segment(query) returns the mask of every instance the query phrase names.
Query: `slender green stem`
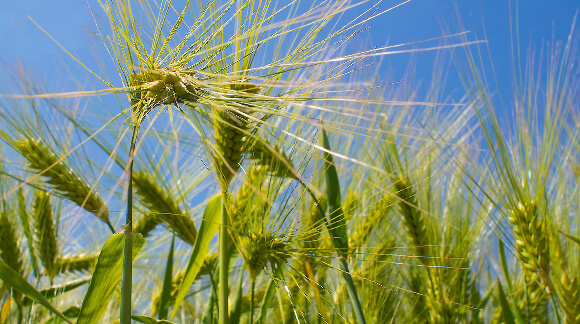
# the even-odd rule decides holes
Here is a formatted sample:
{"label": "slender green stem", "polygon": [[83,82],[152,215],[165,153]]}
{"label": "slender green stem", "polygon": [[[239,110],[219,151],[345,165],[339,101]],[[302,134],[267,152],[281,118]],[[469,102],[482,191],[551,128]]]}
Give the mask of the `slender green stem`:
{"label": "slender green stem", "polygon": [[226,194],[224,193],[223,197],[221,223],[219,237],[219,281],[219,324],[229,324],[228,303],[228,297],[229,292],[228,279],[229,263],[228,242],[229,235],[228,230],[228,217],[225,205],[226,201]]}
{"label": "slender green stem", "polygon": [[120,315],[120,324],[131,324],[132,274],[132,238],[131,234],[132,228],[132,179],[134,155],[135,145],[138,127],[134,126],[132,138],[127,171],[128,175],[127,204],[127,208],[125,230],[125,239],[123,257],[122,277]]}
{"label": "slender green stem", "polygon": [[251,292],[250,307],[249,322],[247,323],[252,324],[253,324],[254,305],[254,299],[255,283],[253,280],[251,283]]}

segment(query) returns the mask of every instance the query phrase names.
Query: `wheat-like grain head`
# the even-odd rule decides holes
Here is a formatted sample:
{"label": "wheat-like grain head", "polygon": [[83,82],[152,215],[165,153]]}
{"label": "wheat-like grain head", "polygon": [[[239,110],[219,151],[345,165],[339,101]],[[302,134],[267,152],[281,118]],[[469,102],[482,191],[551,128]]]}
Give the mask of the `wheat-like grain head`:
{"label": "wheat-like grain head", "polygon": [[16,149],[28,160],[30,168],[41,173],[47,180],[58,192],[97,217],[108,225],[112,229],[113,227],[109,220],[109,211],[107,206],[100,196],[82,179],[70,168],[54,154],[51,151],[48,147],[39,140],[30,138],[15,142]]}
{"label": "wheat-like grain head", "polygon": [[45,269],[45,274],[51,277],[54,277],[56,268],[55,263],[58,251],[57,246],[56,232],[54,226],[54,221],[50,199],[50,195],[48,193],[41,191],[37,191],[34,200],[34,210],[36,245],[39,256]]}
{"label": "wheat-like grain head", "polygon": [[136,190],[136,193],[140,198],[142,202],[152,213],[144,215],[144,217],[151,217],[143,219],[136,224],[136,231],[146,230],[149,231],[156,223],[163,222],[183,240],[187,243],[191,245],[195,244],[195,239],[197,235],[197,230],[194,223],[190,217],[182,211],[170,195],[157,184],[151,176],[141,171],[133,175],[133,184]]}
{"label": "wheat-like grain head", "polygon": [[6,264],[19,274],[23,274],[23,264],[21,259],[20,250],[18,242],[18,236],[15,228],[8,214],[7,210],[0,211],[0,255]]}

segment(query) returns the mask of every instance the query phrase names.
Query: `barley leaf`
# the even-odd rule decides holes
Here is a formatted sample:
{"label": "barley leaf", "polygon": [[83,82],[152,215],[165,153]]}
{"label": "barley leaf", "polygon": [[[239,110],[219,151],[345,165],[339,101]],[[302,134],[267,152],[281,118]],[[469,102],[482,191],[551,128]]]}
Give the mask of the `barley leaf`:
{"label": "barley leaf", "polygon": [[[98,323],[103,314],[106,310],[110,299],[116,287],[121,280],[122,262],[125,237],[125,232],[117,232],[110,238],[105,243],[98,258],[97,264],[91,280],[90,285],[83,301],[77,324]],[[139,234],[133,234],[133,261],[141,250],[145,242],[144,238]]]}
{"label": "barley leaf", "polygon": [[564,232],[560,231],[559,231],[561,234],[565,236],[572,241],[580,245],[580,238]]}
{"label": "barley leaf", "polygon": [[515,324],[515,322],[513,314],[512,314],[510,306],[503,289],[499,279],[497,281],[498,295],[502,309],[502,318],[505,322],[507,324]]}
{"label": "barley leaf", "polygon": [[365,324],[366,322],[360,301],[349,270],[347,262],[348,252],[348,241],[346,223],[341,204],[340,186],[336,169],[330,152],[330,145],[325,130],[322,128],[322,146],[327,151],[323,151],[323,164],[325,169],[326,181],[326,190],[328,206],[330,211],[329,219],[326,224],[331,236],[333,237],[333,242],[339,256],[339,265],[347,288],[354,313],[358,323]]}
{"label": "barley leaf", "polygon": [[158,324],[156,323],[165,324],[174,324],[176,323],[166,320],[157,320],[153,318],[143,315],[131,315],[131,319],[138,322],[146,324]]}
{"label": "barley leaf", "polygon": [[[40,292],[45,298],[50,299],[56,296],[65,292],[70,291],[79,287],[89,282],[91,278],[84,278],[82,279],[74,280],[59,286],[51,287],[47,289],[41,290]],[[26,296],[23,300],[23,305],[29,306],[33,303],[32,299]]]}
{"label": "barley leaf", "polygon": [[163,319],[167,318],[168,311],[169,305],[169,301],[172,288],[172,276],[173,268],[174,246],[175,236],[173,236],[169,253],[166,264],[163,286],[161,294],[159,310],[158,318]]}
{"label": "barley leaf", "polygon": [[49,302],[44,296],[16,272],[11,268],[2,260],[0,258],[0,278],[6,286],[8,285],[40,304],[69,323],[73,323],[67,318],[53,306]]}
{"label": "barley leaf", "polygon": [[[341,204],[340,186],[336,169],[333,160],[332,155],[325,151],[323,153],[323,157],[326,181],[326,191],[328,206],[330,211],[328,229],[333,239],[334,244],[341,255],[345,256],[348,252],[348,241],[346,224]],[[330,147],[327,135],[324,129],[322,129],[322,147],[330,152]]]}
{"label": "barley leaf", "polygon": [[171,318],[175,317],[180,305],[183,301],[187,292],[194,281],[199,271],[202,266],[207,255],[210,242],[221,225],[222,201],[222,197],[221,194],[212,198],[208,203],[204,212],[203,218],[193,249],[183,280],[175,301]]}

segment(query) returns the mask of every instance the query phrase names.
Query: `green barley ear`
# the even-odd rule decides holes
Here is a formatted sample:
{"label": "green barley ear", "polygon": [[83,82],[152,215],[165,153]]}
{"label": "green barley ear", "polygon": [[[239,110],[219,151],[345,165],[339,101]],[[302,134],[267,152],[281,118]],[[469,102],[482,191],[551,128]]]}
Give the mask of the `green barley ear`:
{"label": "green barley ear", "polygon": [[528,310],[529,315],[534,321],[541,322],[545,322],[547,317],[547,310],[548,294],[551,293],[552,287],[549,276],[550,269],[549,252],[549,241],[547,235],[547,224],[545,218],[541,220],[536,201],[532,200],[525,204],[520,202],[517,207],[511,210],[508,218],[511,224],[512,230],[514,234],[516,253],[525,278],[526,284],[524,288],[525,293],[520,296],[520,301],[518,306],[523,310]]}
{"label": "green barley ear", "polygon": [[34,247],[34,243],[33,234],[30,223],[30,216],[28,211],[27,204],[22,188],[20,188],[18,192],[18,210],[20,218],[20,222],[22,226],[27,242],[28,250],[27,250],[30,260],[32,268],[36,277],[39,277],[40,275],[39,267],[36,253]]}
{"label": "green barley ear", "polygon": [[162,218],[157,215],[152,214],[148,213],[143,215],[136,221],[132,227],[132,231],[141,234],[146,239],[150,234],[158,225],[162,223]]}
{"label": "green barley ear", "polygon": [[520,202],[517,208],[511,210],[509,218],[515,238],[515,244],[516,252],[525,276],[528,282],[538,282],[549,294],[551,287],[549,277],[550,268],[549,253],[549,243],[547,235],[546,219],[541,219],[535,201],[531,201],[525,205]]}
{"label": "green barley ear", "polygon": [[157,69],[143,70],[139,73],[131,73],[129,80],[129,85],[133,90],[130,94],[130,98],[132,106],[131,112],[133,121],[136,126],[139,126],[150,111],[157,106],[166,105],[177,103],[195,103],[198,99],[198,95],[201,90],[200,86],[199,79],[194,76],[194,72],[181,69],[168,69]]}
{"label": "green barley ear", "polygon": [[96,264],[98,258],[98,254],[83,254],[76,255],[69,255],[58,257],[55,261],[55,268],[58,273],[85,272],[91,272]]}
{"label": "green barley ear", "polygon": [[46,146],[39,140],[30,139],[15,142],[16,149],[28,160],[30,168],[42,173],[49,183],[61,194],[86,210],[92,213],[109,226],[114,232],[114,229],[109,220],[109,211],[107,206],[100,196],[92,190],[90,186],[75,173],[72,169],[67,167],[64,161],[56,162],[60,159]]}
{"label": "green barley ear", "polygon": [[142,202],[152,213],[143,216],[154,216],[144,221],[142,220],[136,224],[138,230],[144,230],[153,227],[155,223],[163,222],[183,240],[187,243],[191,245],[195,244],[195,239],[197,235],[197,230],[194,223],[189,216],[182,211],[174,200],[147,174],[143,172],[139,172],[133,175],[133,184],[136,190],[136,193],[140,198]]}
{"label": "green barley ear", "polygon": [[286,251],[287,243],[281,239],[269,233],[258,233],[254,232],[240,238],[240,250],[248,271],[251,281],[255,282],[256,278],[267,264],[269,262],[273,264],[279,264],[287,259],[288,254]]}
{"label": "green barley ear", "polygon": [[20,252],[18,241],[18,237],[15,230],[14,225],[8,215],[9,211],[3,210],[0,216],[0,255],[6,264],[19,274],[23,274],[22,262]]}
{"label": "green barley ear", "polygon": [[426,246],[425,248],[427,235],[425,220],[417,204],[418,200],[417,201],[416,193],[407,178],[400,178],[393,181],[396,192],[395,194],[399,200],[397,203],[400,212],[403,217],[404,226],[410,241],[420,255],[424,256],[428,255]]}
{"label": "green barley ear", "polygon": [[218,152],[221,158],[217,155],[214,156],[214,162],[219,176],[225,185],[229,185],[234,175],[240,168],[239,162],[241,161],[242,155],[245,152],[247,139],[246,133],[249,127],[248,122],[245,117],[240,114],[230,111],[215,110],[216,117],[213,119],[214,131],[214,138]]}
{"label": "green barley ear", "polygon": [[235,203],[228,205],[228,214],[231,219],[231,225],[233,230],[238,233],[248,233],[253,222],[250,218],[256,215],[266,215],[271,206],[269,202],[264,199],[260,199],[259,195],[267,191],[264,170],[266,169],[259,165],[255,166],[251,165],[246,174],[246,178],[240,187],[234,199],[230,199]]}
{"label": "green barley ear", "polygon": [[34,198],[34,202],[33,206],[34,210],[35,227],[36,241],[35,241],[39,256],[45,269],[45,274],[49,275],[51,278],[54,277],[55,271],[55,260],[58,252],[57,249],[57,245],[56,234],[54,226],[54,222],[50,200],[50,196],[48,193],[41,191],[37,191]]}
{"label": "green barley ear", "polygon": [[562,305],[564,310],[565,316],[564,324],[576,324],[580,323],[580,287],[578,283],[577,277],[570,278],[566,272],[567,271],[562,271],[562,277],[561,281],[562,291]]}
{"label": "green barley ear", "polygon": [[289,157],[277,146],[271,146],[263,140],[258,138],[253,142],[248,150],[251,152],[252,158],[256,160],[257,164],[267,167],[270,172],[275,176],[293,179],[297,179],[297,173],[293,166]]}

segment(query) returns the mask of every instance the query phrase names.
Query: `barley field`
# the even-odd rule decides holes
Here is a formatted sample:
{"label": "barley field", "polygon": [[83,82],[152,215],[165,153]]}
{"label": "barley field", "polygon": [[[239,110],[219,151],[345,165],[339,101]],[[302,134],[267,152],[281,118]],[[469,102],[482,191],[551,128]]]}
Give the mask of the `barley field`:
{"label": "barley field", "polygon": [[[63,83],[45,80],[24,64],[8,64],[0,78],[0,323],[250,323],[580,323],[580,102],[579,35],[572,21],[567,38],[527,45],[515,19],[508,33],[514,40],[512,48],[505,50],[512,63],[509,80],[498,80],[485,35],[473,35],[460,21],[441,23],[441,37],[381,47],[369,45],[374,21],[386,19],[409,1],[284,1],[258,0],[160,1],[109,0],[86,3],[95,21],[90,31],[100,48],[95,64],[69,50],[37,23],[38,28],[58,45],[72,70],[62,69]],[[411,62],[404,80],[384,76],[391,55],[404,55]],[[413,60],[423,52],[431,52],[430,75],[420,75]],[[462,86],[450,93],[445,81],[452,76]],[[78,68],[89,77],[76,78]]]}

